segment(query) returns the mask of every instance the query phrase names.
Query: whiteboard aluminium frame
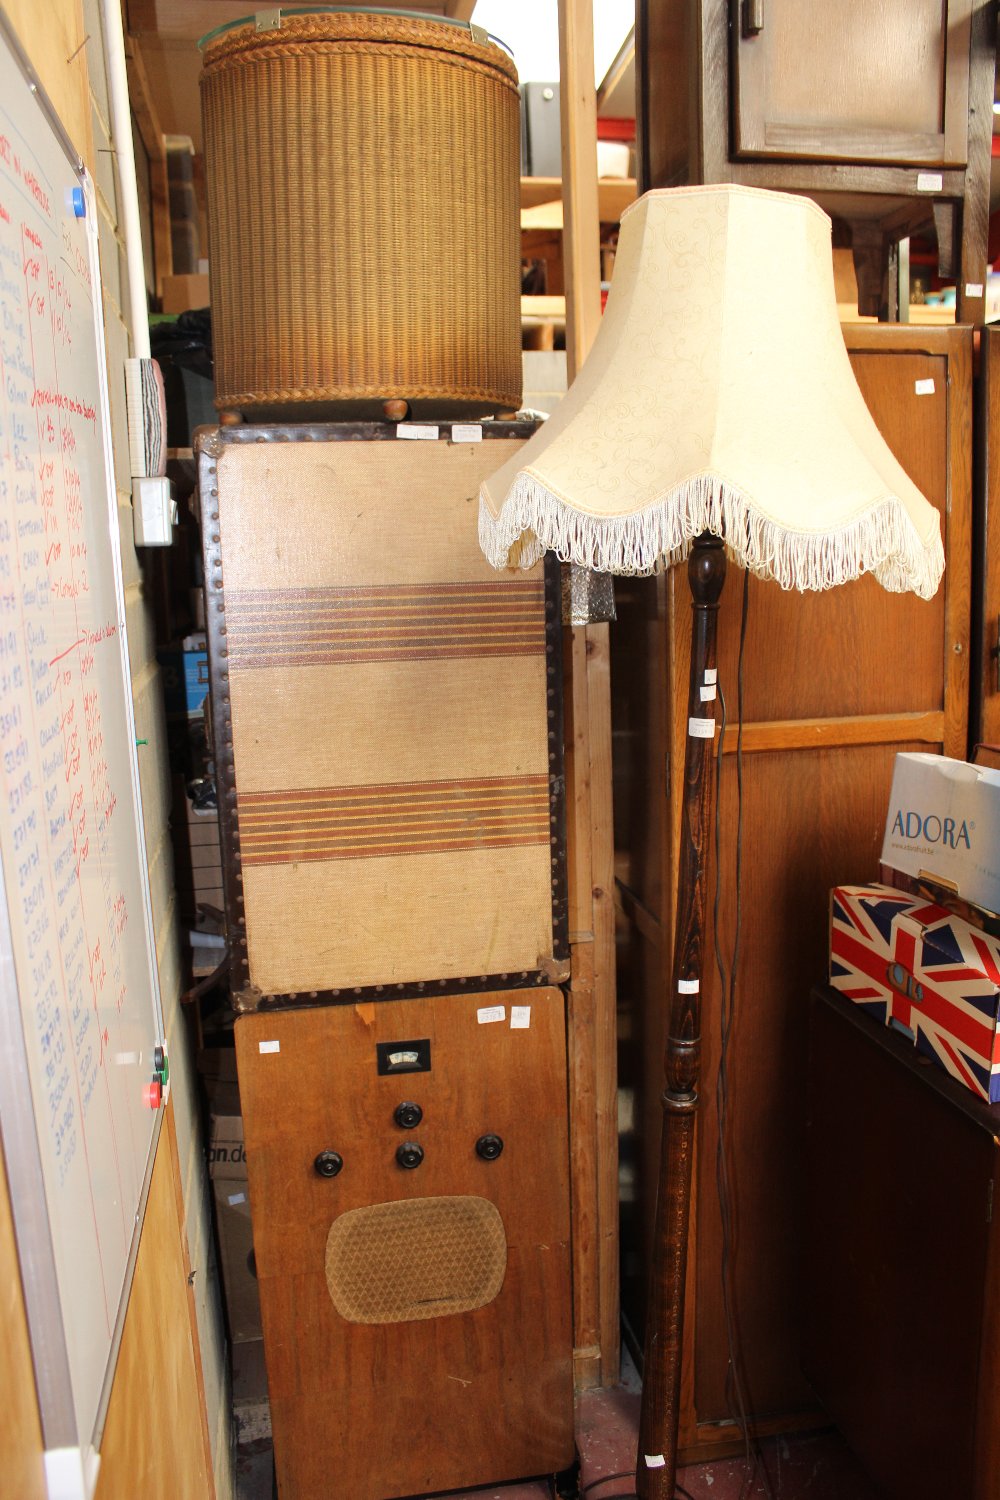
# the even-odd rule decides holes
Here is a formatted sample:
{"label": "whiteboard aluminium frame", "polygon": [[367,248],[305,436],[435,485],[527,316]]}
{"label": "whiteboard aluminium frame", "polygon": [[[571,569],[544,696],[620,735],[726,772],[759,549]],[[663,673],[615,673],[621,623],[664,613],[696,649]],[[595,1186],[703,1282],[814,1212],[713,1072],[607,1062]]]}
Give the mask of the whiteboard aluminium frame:
{"label": "whiteboard aluminium frame", "polygon": [[[0,860],[0,1141],[6,1166],[23,1293],[34,1366],[49,1500],[90,1500],[96,1484],[100,1446],[118,1356],[163,1115],[162,1107],[155,1117],[119,1304],[93,1433],[78,1433],[39,1142],[30,1087],[26,1044],[22,1025],[7,890]],[[147,862],[126,626],[124,589],[104,331],[95,192],[84,162],[64,128],[1,4],[0,34],[80,182],[84,194],[101,407],[107,507],[118,619],[130,772],[136,818],[137,851],[152,1005],[156,1034],[165,1040]]]}

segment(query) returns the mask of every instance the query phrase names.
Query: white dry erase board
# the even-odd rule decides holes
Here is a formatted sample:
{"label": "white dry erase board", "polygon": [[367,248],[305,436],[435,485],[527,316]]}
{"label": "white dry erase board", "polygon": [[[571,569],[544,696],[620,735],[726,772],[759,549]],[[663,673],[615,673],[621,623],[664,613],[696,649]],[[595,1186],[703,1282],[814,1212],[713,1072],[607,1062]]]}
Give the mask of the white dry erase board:
{"label": "white dry erase board", "polygon": [[0,1119],[40,1406],[51,1500],[86,1496],[95,1482],[99,1441],[134,1261],[160,1117],[148,1093],[163,1027],[156,976],[128,660],[99,285],[95,205],[89,179],[35,81],[0,10]]}

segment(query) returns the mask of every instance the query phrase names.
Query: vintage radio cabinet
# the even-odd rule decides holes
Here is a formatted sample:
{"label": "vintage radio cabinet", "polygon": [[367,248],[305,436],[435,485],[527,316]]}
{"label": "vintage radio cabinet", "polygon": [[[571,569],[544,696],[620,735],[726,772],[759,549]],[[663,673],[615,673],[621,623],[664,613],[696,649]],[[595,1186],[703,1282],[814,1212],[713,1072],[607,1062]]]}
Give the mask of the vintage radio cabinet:
{"label": "vintage radio cabinet", "polygon": [[283,1500],[315,1500],[334,1493],[356,1500],[381,1500],[567,1470],[574,1462],[565,1019],[562,991],[548,987],[259,1013],[237,1019],[236,1041],[279,1492]]}

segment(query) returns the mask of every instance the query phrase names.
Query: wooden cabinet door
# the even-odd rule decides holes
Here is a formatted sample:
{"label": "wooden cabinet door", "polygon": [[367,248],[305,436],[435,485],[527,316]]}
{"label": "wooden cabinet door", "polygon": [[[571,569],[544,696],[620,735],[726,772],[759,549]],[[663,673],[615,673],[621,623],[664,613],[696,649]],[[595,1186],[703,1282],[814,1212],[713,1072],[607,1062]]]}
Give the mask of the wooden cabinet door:
{"label": "wooden cabinet door", "polygon": [[[884,1494],[894,1500],[925,1500],[981,1494],[977,1486],[977,1402],[984,1337],[984,1293],[989,1269],[993,1188],[998,1166],[996,1138],[1000,1109],[987,1105],[921,1058],[892,1030],[877,1026],[825,989],[811,1000],[805,1234],[804,1365],[823,1404]],[[996,1494],[996,1472],[978,1474],[987,1494]]]}
{"label": "wooden cabinet door", "polygon": [[[826,970],[829,889],[834,883],[875,879],[895,754],[903,749],[965,753],[968,698],[971,451],[971,330],[859,326],[845,331],[855,373],[878,425],[904,467],[940,512],[947,562],[943,585],[932,601],[888,594],[870,577],[825,594],[800,595],[751,578],[744,677],[742,942],[729,1055],[729,1166],[735,1202],[730,1250],[736,1320],[753,1414],[780,1429],[813,1404],[800,1370],[800,1299],[806,1037],[805,995]],[[621,1020],[623,1305],[634,1328],[642,1327],[660,1131],[664,997],[669,981],[685,733],[691,612],[685,570],[676,568],[659,580],[630,580],[618,593],[619,620],[612,628],[620,928],[619,1011]],[[710,930],[705,946],[702,1085],[685,1333],[686,1352],[681,1441],[690,1456],[733,1439],[727,1380],[729,1353],[721,1280],[724,1246],[716,1178],[720,997]],[[735,717],[742,575],[732,566],[719,613],[719,679],[728,707],[719,802],[722,891],[719,928],[724,951],[731,950],[735,917],[733,886],[737,810]]]}
{"label": "wooden cabinet door", "polygon": [[874,163],[961,165],[966,161],[971,0],[841,0],[836,4],[805,4],[800,0],[731,0],[735,61],[734,92],[734,142],[737,157],[805,158]]}

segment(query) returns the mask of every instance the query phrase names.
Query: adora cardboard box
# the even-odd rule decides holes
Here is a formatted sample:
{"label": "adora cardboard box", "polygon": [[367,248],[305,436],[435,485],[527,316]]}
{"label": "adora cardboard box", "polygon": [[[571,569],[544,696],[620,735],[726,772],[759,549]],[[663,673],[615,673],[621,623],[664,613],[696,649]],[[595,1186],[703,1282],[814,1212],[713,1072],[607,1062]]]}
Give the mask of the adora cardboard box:
{"label": "adora cardboard box", "polygon": [[924,1054],[984,1100],[1000,1101],[1000,941],[927,899],[881,885],[835,887],[831,895],[830,984],[879,1022],[901,1031]]}
{"label": "adora cardboard box", "polygon": [[233,1052],[229,1049],[213,1049],[202,1054],[199,1063],[208,1096],[210,1118],[208,1152],[208,1164],[214,1197],[219,1251],[231,1341],[235,1343],[262,1337],[259,1297],[253,1254],[253,1242],[242,1121]]}
{"label": "adora cardboard box", "polygon": [[1000,912],[1000,770],[924,753],[900,753],[896,759],[881,859],[883,865],[913,877],[924,876],[954,890],[959,897],[992,913]]}

